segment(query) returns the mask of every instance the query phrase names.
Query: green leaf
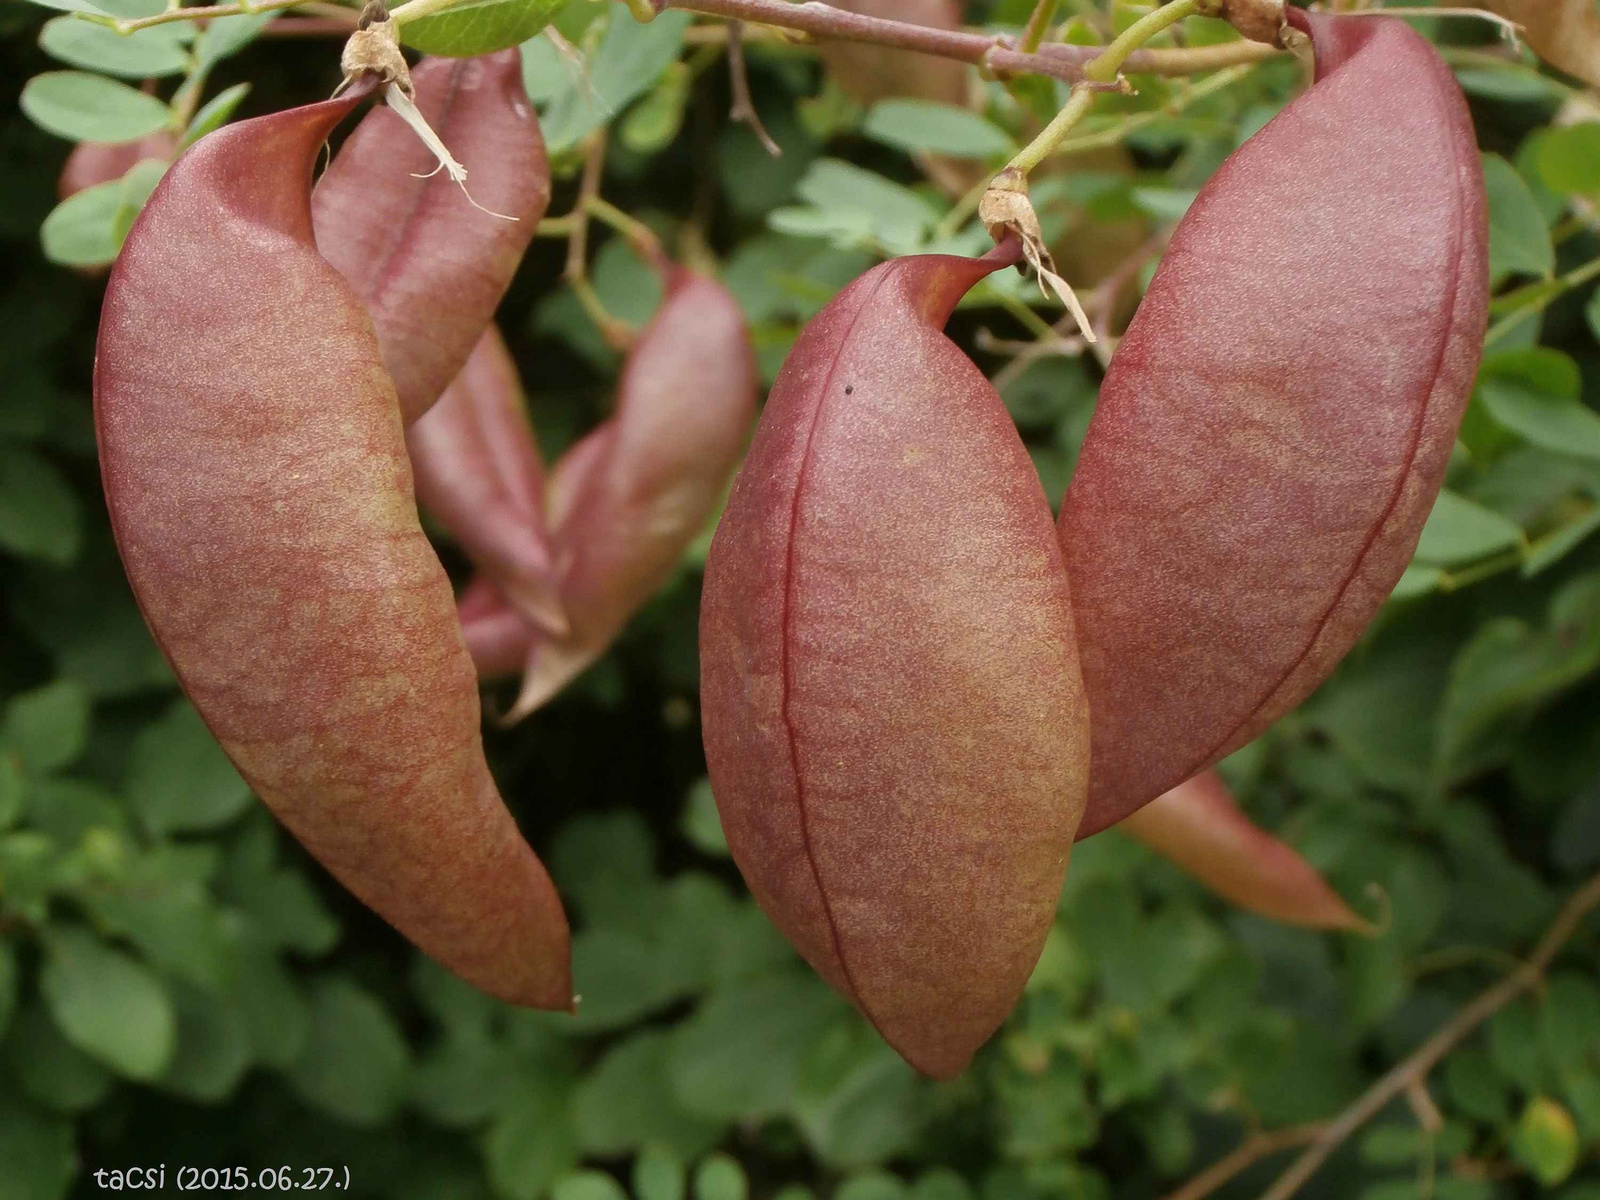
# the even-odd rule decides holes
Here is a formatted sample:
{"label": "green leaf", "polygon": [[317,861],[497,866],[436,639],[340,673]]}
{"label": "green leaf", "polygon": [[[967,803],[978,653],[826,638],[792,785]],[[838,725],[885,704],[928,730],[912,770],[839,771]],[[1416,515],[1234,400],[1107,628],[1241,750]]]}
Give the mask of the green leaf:
{"label": "green leaf", "polygon": [[687,1159],[702,1153],[717,1140],[721,1126],[683,1111],[667,1083],[668,1034],[653,1030],[633,1035],[611,1048],[578,1086],[572,1101],[579,1148],[589,1155],[609,1156],[632,1152],[653,1141],[667,1144]]}
{"label": "green leaf", "polygon": [[279,11],[225,16],[211,20],[195,45],[195,54],[202,70],[207,72],[224,59],[236,53],[255,40],[263,30],[280,16]]}
{"label": "green leaf", "polygon": [[189,59],[186,44],[194,32],[182,22],[152,26],[128,35],[119,34],[114,29],[71,16],[61,16],[48,21],[40,32],[39,45],[50,55],[73,66],[92,71],[134,79],[180,74],[187,70]]}
{"label": "green leaf", "polygon": [[1542,137],[1537,160],[1538,169],[1545,184],[1557,193],[1592,195],[1600,192],[1600,123],[1585,122],[1548,130]]}
{"label": "green leaf", "polygon": [[218,1104],[233,1094],[253,1061],[250,1029],[238,1008],[214,995],[180,984],[173,992],[177,1017],[177,1044],[173,1059],[156,1086],[200,1103]]}
{"label": "green leaf", "polygon": [[59,679],[51,683],[15,697],[6,705],[0,727],[0,743],[14,751],[25,771],[44,773],[68,766],[80,757],[87,743],[90,721],[90,703],[84,687],[74,680]]}
{"label": "green leaf", "polygon": [[166,104],[131,87],[99,75],[73,71],[44,72],[30,79],[21,94],[20,105],[27,117],[46,131],[69,140],[117,143],[133,141],[168,127],[172,114]]}
{"label": "green leaf", "polygon": [[134,740],[126,784],[128,800],[148,830],[157,834],[212,830],[234,819],[249,806],[251,792],[190,703],[181,697],[157,720],[143,727]]}
{"label": "green leaf", "polygon": [[170,996],[157,978],[140,963],[81,929],[65,928],[52,931],[46,940],[46,957],[40,980],[40,990],[58,1027],[72,1043],[123,1076],[149,1081],[163,1074],[172,1058],[175,1045],[175,1014]]}
{"label": "green leaf", "polygon": [[1547,1066],[1556,1075],[1564,1075],[1576,1064],[1585,1062],[1600,1045],[1600,988],[1576,972],[1562,972],[1548,981],[1539,1010],[1540,1038]]}
{"label": "green leaf", "polygon": [[844,1003],[811,972],[786,971],[718,990],[672,1033],[668,1070],[675,1096],[691,1111],[708,1118],[730,1122],[752,1121],[781,1114],[793,1104],[804,1058],[826,1030],[843,1015]]}
{"label": "green leaf", "polygon": [[1547,628],[1537,631],[1515,618],[1496,618],[1483,624],[1457,655],[1439,715],[1439,756],[1445,765],[1456,764],[1475,741],[1502,722],[1548,700],[1600,668],[1600,574],[1590,574],[1571,581],[1551,598]]}
{"label": "green leaf", "polygon": [[670,63],[653,89],[628,112],[621,125],[621,143],[638,154],[653,154],[663,149],[675,139],[682,127],[693,75],[687,64],[680,61]]}
{"label": "green leaf", "polygon": [[681,1159],[674,1150],[664,1144],[652,1142],[646,1145],[635,1160],[632,1175],[632,1186],[637,1200],[686,1200],[686,1171]]}
{"label": "green leaf", "polygon": [[699,1164],[694,1173],[693,1190],[695,1200],[747,1200],[749,1193],[748,1180],[743,1169],[737,1161],[725,1153],[718,1153],[709,1156]]}
{"label": "green leaf", "polygon": [[550,1200],[628,1200],[626,1193],[612,1176],[598,1170],[584,1170],[567,1175],[557,1181],[550,1191]]}
{"label": "green leaf", "polygon": [[578,1160],[569,1101],[570,1080],[557,1072],[525,1077],[518,1100],[504,1110],[490,1128],[484,1147],[490,1178],[497,1195],[508,1200],[540,1200],[555,1180],[571,1168]]}
{"label": "green leaf", "polygon": [[566,0],[469,0],[446,11],[409,22],[401,27],[401,39],[404,44],[427,54],[455,57],[471,57],[491,53],[521,44],[536,36],[564,6]]}
{"label": "green leaf", "polygon": [[229,87],[208,101],[196,114],[185,131],[181,140],[180,149],[185,148],[226,123],[249,92],[251,86],[247,81]]}
{"label": "green leaf", "polygon": [[0,550],[56,564],[68,564],[78,556],[82,534],[82,515],[80,501],[69,484],[52,462],[25,446],[0,443]]}
{"label": "green leaf", "polygon": [[337,979],[322,984],[312,995],[310,1036],[288,1078],[298,1094],[311,1106],[351,1125],[374,1128],[387,1122],[398,1109],[408,1091],[409,1056],[407,1046],[392,1016],[374,997],[350,981]]}
{"label": "green leaf", "polygon": [[1462,1113],[1490,1125],[1500,1125],[1509,1118],[1511,1107],[1511,1089],[1495,1069],[1487,1053],[1474,1047],[1468,1047],[1449,1056],[1444,1065],[1445,1092],[1451,1104]]}
{"label": "green leaf", "polygon": [[549,857],[549,870],[568,902],[573,904],[591,926],[606,926],[643,933],[653,922],[657,883],[654,866],[655,848],[651,832],[638,812],[625,810],[610,813],[586,814],[565,824],[559,833]]}
{"label": "green leaf", "polygon": [[575,1025],[581,1032],[592,1033],[621,1028],[683,996],[684,986],[667,971],[656,946],[645,938],[616,929],[587,929],[572,940],[572,963],[574,987],[580,999]]}
{"label": "green leaf", "polygon": [[962,158],[992,158],[1014,153],[1015,143],[1005,132],[978,114],[967,109],[927,100],[896,98],[881,100],[870,109],[862,125],[862,131],[866,136],[907,151],[920,151]]}
{"label": "green leaf", "polygon": [[634,19],[620,2],[610,4],[609,23],[599,47],[589,65],[589,87],[585,89],[572,80],[548,106],[541,123],[548,150],[553,156],[571,147],[596,128],[616,118],[631,101],[651,89],[681,52],[684,32],[693,16],[682,10],[668,10],[644,25]]}
{"label": "green leaf", "polygon": [[1552,1187],[1564,1181],[1576,1166],[1581,1147],[1575,1124],[1567,1110],[1555,1100],[1542,1096],[1535,1096],[1529,1100],[1512,1133],[1510,1141],[1513,1153],[1544,1187]]}
{"label": "green leaf", "polygon": [[1577,364],[1567,355],[1543,347],[1497,354],[1483,365],[1476,396],[1497,422],[1534,445],[1560,454],[1600,460],[1600,414],[1586,407],[1579,398],[1581,385]]}
{"label": "green leaf", "polygon": [[41,243],[45,256],[52,262],[68,267],[93,268],[114,262],[123,242],[117,228],[117,220],[121,207],[121,180],[112,180],[83,189],[57,204],[41,226]]}
{"label": "green leaf", "polygon": [[64,1200],[77,1168],[73,1129],[70,1121],[45,1116],[33,1108],[0,1092],[0,1194],[11,1200]]}
{"label": "green leaf", "polygon": [[36,1004],[27,1007],[20,1013],[5,1047],[5,1057],[17,1086],[33,1101],[53,1111],[70,1114],[85,1112],[103,1103],[115,1085],[115,1077],[94,1059],[67,1041],[41,1006]]}
{"label": "green leaf", "polygon": [[1416,549],[1416,558],[1422,562],[1444,566],[1473,561],[1518,545],[1522,539],[1522,530],[1516,524],[1448,489],[1442,489],[1424,527]]}
{"label": "green leaf", "polygon": [[835,1192],[833,1200],[909,1200],[912,1194],[903,1180],[889,1172],[881,1169],[861,1172],[846,1179]]}
{"label": "green leaf", "polygon": [[708,778],[702,777],[689,790],[686,807],[678,826],[689,842],[702,853],[712,857],[727,858],[729,851]]}
{"label": "green leaf", "polygon": [[1534,196],[1514,167],[1499,155],[1485,154],[1482,158],[1485,182],[1489,203],[1489,266],[1491,279],[1497,283],[1513,273],[1548,278],[1554,273],[1554,250],[1548,226]]}
{"label": "green leaf", "polygon": [[909,1200],[974,1200],[972,1189],[963,1177],[948,1167],[936,1167],[922,1173],[912,1186]]}
{"label": "green leaf", "polygon": [[14,750],[0,747],[0,832],[15,824],[23,813],[25,794],[25,783],[21,754]]}
{"label": "green leaf", "polygon": [[1596,505],[1575,519],[1541,535],[1529,548],[1523,562],[1522,573],[1524,578],[1532,577],[1560,561],[1600,527],[1600,505]]}
{"label": "green leaf", "polygon": [[424,1055],[413,1075],[413,1103],[435,1123],[449,1127],[467,1128],[483,1122],[500,1110],[515,1093],[515,1068],[500,1043],[479,1032],[460,1032],[447,1035]]}
{"label": "green leaf", "polygon": [[1139,209],[1158,221],[1173,222],[1183,218],[1198,193],[1193,189],[1181,189],[1144,186],[1131,189],[1131,197]]}
{"label": "green leaf", "polygon": [[9,941],[0,940],[0,1038],[4,1037],[9,1028],[17,1007],[20,988],[19,970],[14,949]]}
{"label": "green leaf", "polygon": [[[844,228],[859,228],[892,247],[915,247],[938,220],[938,213],[918,194],[875,173],[848,162],[831,158],[819,158],[812,162],[796,188],[796,193],[831,220],[845,222]],[[798,233],[803,231],[789,229],[780,231]]]}
{"label": "green leaf", "polygon": [[921,1087],[913,1070],[859,1019],[852,1017],[836,1026],[808,1055],[799,1081],[793,1115],[814,1151],[829,1166],[848,1168],[876,1164],[906,1151],[914,1143],[926,1119],[921,1102]]}

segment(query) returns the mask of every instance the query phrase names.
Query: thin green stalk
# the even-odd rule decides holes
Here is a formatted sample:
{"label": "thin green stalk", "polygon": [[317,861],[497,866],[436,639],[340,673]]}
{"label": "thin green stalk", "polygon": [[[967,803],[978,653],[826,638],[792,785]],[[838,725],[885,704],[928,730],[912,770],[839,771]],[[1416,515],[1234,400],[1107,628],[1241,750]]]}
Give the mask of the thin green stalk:
{"label": "thin green stalk", "polygon": [[1121,66],[1136,49],[1174,24],[1198,11],[1201,0],[1173,0],[1136,21],[1084,67],[1085,83],[1075,84],[1067,102],[1045,128],[1007,164],[1007,170],[1014,169],[1025,177],[1059,146],[1093,103],[1094,84],[1111,84],[1117,80]]}
{"label": "thin green stalk", "polygon": [[1038,0],[1024,29],[1021,43],[1019,49],[1025,53],[1034,53],[1040,45],[1054,20],[1058,8],[1059,0]]}

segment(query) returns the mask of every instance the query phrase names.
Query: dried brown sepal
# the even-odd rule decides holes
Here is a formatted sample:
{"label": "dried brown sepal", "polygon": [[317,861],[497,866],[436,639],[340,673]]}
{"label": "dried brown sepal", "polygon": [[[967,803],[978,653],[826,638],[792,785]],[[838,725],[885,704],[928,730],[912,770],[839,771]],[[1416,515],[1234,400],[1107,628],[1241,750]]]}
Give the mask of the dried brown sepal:
{"label": "dried brown sepal", "polygon": [[1023,256],[1038,275],[1041,289],[1048,297],[1053,291],[1071,312],[1083,338],[1090,343],[1097,342],[1097,338],[1087,315],[1070,284],[1056,271],[1054,262],[1043,238],[1038,217],[1028,197],[1026,177],[1016,167],[1007,167],[994,178],[979,202],[978,216],[998,245],[1009,234],[1015,234],[1021,243]]}
{"label": "dried brown sepal", "polygon": [[1245,39],[1285,48],[1289,47],[1284,35],[1291,30],[1286,21],[1284,0],[1205,0],[1200,7],[1201,14],[1223,19],[1233,26]]}
{"label": "dried brown sepal", "polygon": [[357,29],[350,35],[341,54],[341,70],[344,77],[341,90],[363,74],[375,74],[385,85],[395,84],[409,99],[415,95],[408,66],[400,50],[398,30],[382,0],[369,0],[360,16]]}

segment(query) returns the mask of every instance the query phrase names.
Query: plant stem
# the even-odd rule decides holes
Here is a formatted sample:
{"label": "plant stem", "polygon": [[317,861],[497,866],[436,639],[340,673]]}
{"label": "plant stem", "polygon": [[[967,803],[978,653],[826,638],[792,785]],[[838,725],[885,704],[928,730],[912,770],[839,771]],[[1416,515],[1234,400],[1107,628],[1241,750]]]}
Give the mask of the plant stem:
{"label": "plant stem", "polygon": [[1017,170],[1024,178],[1058,147],[1087,111],[1093,100],[1092,84],[1112,84],[1118,79],[1122,66],[1144,43],[1183,19],[1198,12],[1200,0],[1171,0],[1167,4],[1140,18],[1083,66],[1081,80],[1074,85],[1066,103],[1044,129],[1008,163],[1005,170]]}
{"label": "plant stem", "polygon": [[253,1],[187,8],[175,8],[143,18],[119,19],[99,14],[76,12],[71,14],[77,18],[113,28],[119,34],[128,35],[150,26],[181,20],[191,20],[284,10],[302,5],[307,0],[251,0]]}
{"label": "plant stem", "polygon": [[1548,307],[1556,299],[1596,277],[1600,277],[1600,257],[1578,267],[1557,278],[1552,285],[1530,285],[1540,293],[1528,303],[1517,308],[1496,322],[1488,331],[1485,338],[1485,347],[1490,346],[1510,332],[1525,320]]}
{"label": "plant stem", "polygon": [[1163,1200],[1204,1200],[1261,1159],[1287,1149],[1303,1145],[1314,1140],[1322,1131],[1323,1125],[1314,1123],[1268,1132],[1262,1130],[1252,1134],[1235,1149],[1189,1180],[1177,1190],[1167,1195]]}
{"label": "plant stem", "polygon": [[1059,0],[1038,0],[1024,29],[1019,49],[1026,54],[1036,52],[1053,22],[1058,6]]}
{"label": "plant stem", "polygon": [[1200,0],[1173,0],[1134,22],[1084,68],[1084,76],[1087,80],[1105,83],[1114,82],[1123,64],[1134,51],[1171,26],[1198,11]]}
{"label": "plant stem", "polygon": [[1512,1000],[1541,984],[1545,972],[1588,915],[1600,902],[1600,875],[1590,879],[1572,895],[1527,960],[1515,970],[1471,1001],[1406,1059],[1394,1067],[1336,1118],[1325,1125],[1310,1145],[1262,1196],[1261,1200],[1290,1200],[1339,1145],[1417,1080],[1421,1080],[1478,1027]]}

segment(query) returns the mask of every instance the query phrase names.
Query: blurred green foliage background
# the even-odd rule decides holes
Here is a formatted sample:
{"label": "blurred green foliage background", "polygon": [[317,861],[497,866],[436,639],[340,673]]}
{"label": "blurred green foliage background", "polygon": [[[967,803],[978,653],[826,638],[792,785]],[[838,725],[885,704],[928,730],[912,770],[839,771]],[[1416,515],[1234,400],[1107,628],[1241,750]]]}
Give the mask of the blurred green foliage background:
{"label": "blurred green foliage background", "polygon": [[[803,1200],[1145,1200],[1166,1195],[1253,1134],[1329,1119],[1522,955],[1600,860],[1600,462],[1600,122],[1595,95],[1496,51],[1492,30],[1424,21],[1459,69],[1488,157],[1497,299],[1489,350],[1445,493],[1402,586],[1361,646],[1313,700],[1224,767],[1254,817],[1292,842],[1383,929],[1375,938],[1294,931],[1232,910],[1116,831],[1079,846],[1043,958],[1015,1015],[963,1078],[939,1086],[918,1078],[796,958],[753,905],[724,851],[698,745],[695,626],[701,544],[610,655],[522,727],[485,730],[501,790],[557,880],[576,924],[577,1019],[509,1010],[445,976],[329,880],[265,815],[177,691],[122,581],[95,472],[90,380],[100,279],[61,266],[107,259],[152,179],[46,221],[69,142],[43,131],[12,104],[30,77],[74,65],[113,76],[121,49],[40,49],[48,9],[0,0],[0,240],[0,1200],[100,1195],[95,1170],[165,1165],[173,1191],[178,1167],[349,1171],[350,1195],[388,1200]],[[527,73],[560,173],[553,213],[565,211],[586,136],[610,118],[605,197],[654,226],[680,255],[720,271],[748,312],[768,380],[802,322],[876,258],[936,244],[978,249],[983,230],[951,209],[962,172],[999,164],[1061,100],[1053,85],[979,83],[966,110],[906,99],[864,105],[825,77],[808,49],[758,40],[747,48],[756,105],[785,154],[769,160],[748,130],[731,122],[720,46],[687,39],[686,14],[636,26],[617,5],[571,0],[556,22],[590,60],[591,96],[543,38],[527,44]],[[1508,1006],[1335,1156],[1302,1195],[1356,1200],[1600,1200],[1600,926],[1580,932],[1539,991]],[[1083,132],[1094,144],[1034,188],[1046,231],[1075,281],[1090,286],[1179,214],[1210,171],[1302,84],[1285,59],[1199,81],[1140,79],[1138,96],[1105,97]],[[1002,386],[1054,501],[1065,487],[1102,370],[1093,357],[1017,353],[1060,315],[1010,272],[976,291],[950,327]],[[618,362],[559,275],[564,243],[539,240],[500,313],[550,457],[605,414]],[[325,95],[337,80],[336,40],[258,38],[264,18],[243,29],[150,48],[122,74],[157,73],[162,110],[178,78],[241,117]],[[656,302],[653,278],[618,238],[598,233],[590,277],[614,315],[639,322]],[[82,79],[32,102],[34,120],[147,121],[121,94],[74,117]],[[967,22],[1018,28],[1030,6],[1005,0],[968,11]],[[1216,1195],[1258,1196],[1277,1160],[1250,1169]],[[1061,11],[1087,37],[1109,6],[1082,0]],[[268,320],[245,297],[217,321]],[[1228,36],[1195,20],[1190,41]],[[1285,237],[1316,237],[1283,213]]]}

